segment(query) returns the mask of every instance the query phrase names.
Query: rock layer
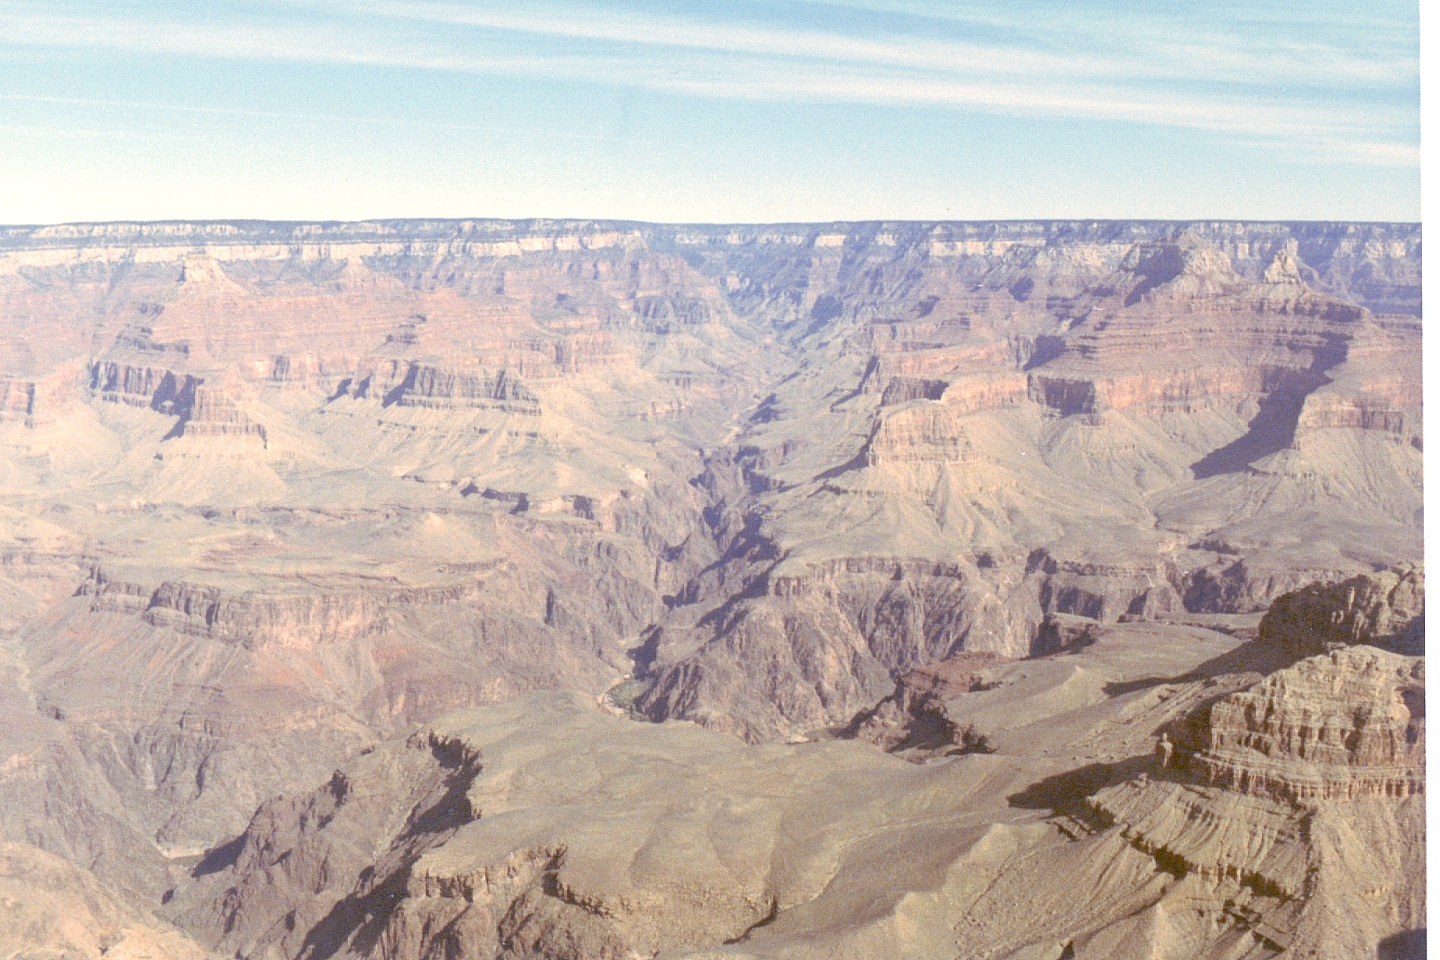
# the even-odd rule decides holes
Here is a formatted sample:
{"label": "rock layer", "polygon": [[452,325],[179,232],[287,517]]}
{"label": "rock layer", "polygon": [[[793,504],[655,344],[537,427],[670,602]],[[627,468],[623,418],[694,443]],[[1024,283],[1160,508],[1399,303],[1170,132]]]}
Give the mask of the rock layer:
{"label": "rock layer", "polygon": [[1249,795],[1291,802],[1369,797],[1404,798],[1424,792],[1424,658],[1408,658],[1360,646],[1305,660],[1272,676],[1250,690],[1228,697],[1211,707],[1206,747],[1194,759],[1208,782]]}
{"label": "rock layer", "polygon": [[[0,638],[18,730],[49,729],[44,752],[22,733],[0,733],[0,763],[6,796],[52,782],[74,802],[36,811],[28,840],[144,900],[163,884],[166,866],[229,839],[268,796],[319,789],[342,759],[449,710],[561,687],[598,698],[620,681],[635,710],[653,719],[687,719],[761,743],[840,728],[946,657],[987,653],[1025,663],[1044,703],[1100,703],[1104,686],[1069,660],[1019,660],[1060,649],[1055,623],[1079,615],[1108,630],[1118,621],[1257,612],[1305,581],[1337,582],[1421,555],[1420,234],[1415,225],[1073,222],[671,226],[583,221],[399,221],[346,224],[123,224],[0,228]],[[997,749],[998,688],[927,699]],[[93,848],[72,842],[65,818],[85,810],[111,814]],[[154,856],[109,856],[135,842]],[[1374,620],[1361,597],[1353,623]]]}
{"label": "rock layer", "polygon": [[1338,583],[1317,583],[1278,598],[1261,622],[1261,637],[1285,646],[1299,656],[1327,652],[1357,643],[1391,648],[1406,653],[1424,652],[1424,568],[1405,567],[1374,574],[1363,574]]}

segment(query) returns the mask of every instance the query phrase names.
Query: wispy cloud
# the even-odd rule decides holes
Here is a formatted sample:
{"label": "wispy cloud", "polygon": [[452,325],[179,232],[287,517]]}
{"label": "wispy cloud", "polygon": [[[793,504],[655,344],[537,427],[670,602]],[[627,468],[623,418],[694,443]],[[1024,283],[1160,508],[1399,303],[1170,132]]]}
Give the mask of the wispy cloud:
{"label": "wispy cloud", "polygon": [[1197,26],[1177,37],[1173,24],[1157,16],[1099,16],[1080,23],[1060,6],[1031,7],[1049,13],[1022,18],[953,7],[948,17],[921,10],[878,31],[795,14],[725,21],[650,9],[552,3],[507,9],[452,0],[292,0],[272,7],[264,22],[233,22],[203,12],[174,10],[165,18],[133,6],[14,0],[0,3],[0,44],[100,48],[176,56],[376,66],[597,82],[713,98],[763,101],[871,103],[954,108],[1024,116],[1089,118],[1207,131],[1269,147],[1285,143],[1308,155],[1373,165],[1414,166],[1418,161],[1417,62],[1401,25],[1372,43],[1343,45],[1334,30],[1258,32]]}
{"label": "wispy cloud", "polygon": [[[514,133],[514,129],[505,125],[452,122],[430,119],[421,120],[402,117],[370,116],[349,114],[264,110],[105,98],[75,97],[0,93],[0,101],[48,106],[68,106],[160,112],[164,113],[230,117],[268,121],[357,125],[390,128],[505,133]],[[0,125],[0,131],[32,132],[38,134],[107,136],[124,135],[129,131],[105,131],[48,127],[39,125]],[[546,136],[564,140],[601,141],[607,138],[576,131],[551,129]],[[645,140],[632,140],[644,144]]]}
{"label": "wispy cloud", "polygon": [[1185,78],[1254,84],[1273,78],[1338,85],[1401,82],[1413,76],[1418,67],[1413,51],[1351,45],[1350,50],[1333,43],[1269,36],[1258,42],[1253,33],[1216,31],[1210,22],[1187,24],[1186,41],[1177,41],[1176,16],[1143,15],[1068,17],[1054,13],[1022,19],[951,10],[949,14],[915,19],[1008,28],[1012,40],[982,43],[936,38],[917,31],[857,36],[831,30],[724,23],[616,8],[527,6],[520,10],[501,10],[448,0],[309,0],[313,6],[364,12],[372,16],[664,48],[681,48],[798,59],[866,63],[891,67],[1052,77],[1073,76],[1144,79]]}

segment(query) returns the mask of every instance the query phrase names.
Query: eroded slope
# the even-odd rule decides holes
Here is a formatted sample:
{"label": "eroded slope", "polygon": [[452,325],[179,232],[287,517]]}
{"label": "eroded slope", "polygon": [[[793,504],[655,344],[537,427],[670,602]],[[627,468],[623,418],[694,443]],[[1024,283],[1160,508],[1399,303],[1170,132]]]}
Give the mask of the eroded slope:
{"label": "eroded slope", "polygon": [[0,641],[6,715],[0,791],[16,800],[2,836],[64,858],[146,908],[205,852],[239,832],[267,797],[317,788],[345,758],[457,707],[510,701],[536,690],[607,691],[653,719],[682,717],[759,742],[844,726],[893,692],[897,678],[964,652],[1014,658],[1050,650],[1065,615],[1103,621],[1259,611],[1288,589],[1420,558],[1419,228],[1402,225],[1192,223],[855,224],[698,228],[587,222],[414,221],[350,224],[112,224],[0,230]]}
{"label": "eroded slope", "polygon": [[351,762],[317,793],[264,806],[241,837],[178,891],[165,913],[221,952],[246,957],[680,957],[1175,957],[1366,956],[1424,926],[1423,660],[1363,645],[1298,660],[1273,640],[1242,640],[1199,625],[1096,625],[1078,650],[1012,663],[968,663],[969,680],[927,688],[972,735],[884,754],[858,739],[750,746],[688,724],[637,725],[573,695],[535,695],[505,706],[462,711]]}

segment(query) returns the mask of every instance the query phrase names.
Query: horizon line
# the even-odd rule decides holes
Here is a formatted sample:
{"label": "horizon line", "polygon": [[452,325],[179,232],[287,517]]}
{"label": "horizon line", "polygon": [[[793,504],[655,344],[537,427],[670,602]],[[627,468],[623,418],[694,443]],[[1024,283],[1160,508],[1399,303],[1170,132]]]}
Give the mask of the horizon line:
{"label": "horizon line", "polygon": [[1211,216],[1186,217],[1033,217],[951,218],[846,218],[811,220],[740,221],[676,221],[584,216],[463,216],[392,216],[347,218],[274,218],[252,217],[178,218],[129,218],[21,223],[0,223],[2,231],[37,230],[71,227],[206,225],[338,226],[435,223],[453,224],[466,222],[495,224],[578,223],[656,227],[691,227],[760,228],[889,225],[919,226],[1038,223],[1043,224],[1271,224],[1423,226],[1423,220],[1336,218],[1302,218]]}

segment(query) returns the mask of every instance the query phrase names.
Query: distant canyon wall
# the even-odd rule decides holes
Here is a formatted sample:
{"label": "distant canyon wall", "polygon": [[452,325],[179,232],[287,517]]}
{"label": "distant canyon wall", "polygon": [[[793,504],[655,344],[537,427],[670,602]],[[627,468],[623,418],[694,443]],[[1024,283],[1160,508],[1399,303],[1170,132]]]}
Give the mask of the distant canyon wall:
{"label": "distant canyon wall", "polygon": [[31,686],[23,699],[66,729],[65,756],[143,808],[136,830],[180,851],[235,833],[260,798],[299,781],[320,783],[340,756],[444,710],[558,686],[598,696],[622,680],[639,715],[687,719],[753,740],[784,739],[843,724],[894,691],[896,677],[965,650],[1015,658],[1047,649],[1058,616],[1154,621],[1193,612],[1253,612],[1310,580],[1334,581],[1421,556],[1420,227],[1404,224],[1103,221],[729,225],[437,220],[341,224],[177,223],[0,227],[0,625]]}

